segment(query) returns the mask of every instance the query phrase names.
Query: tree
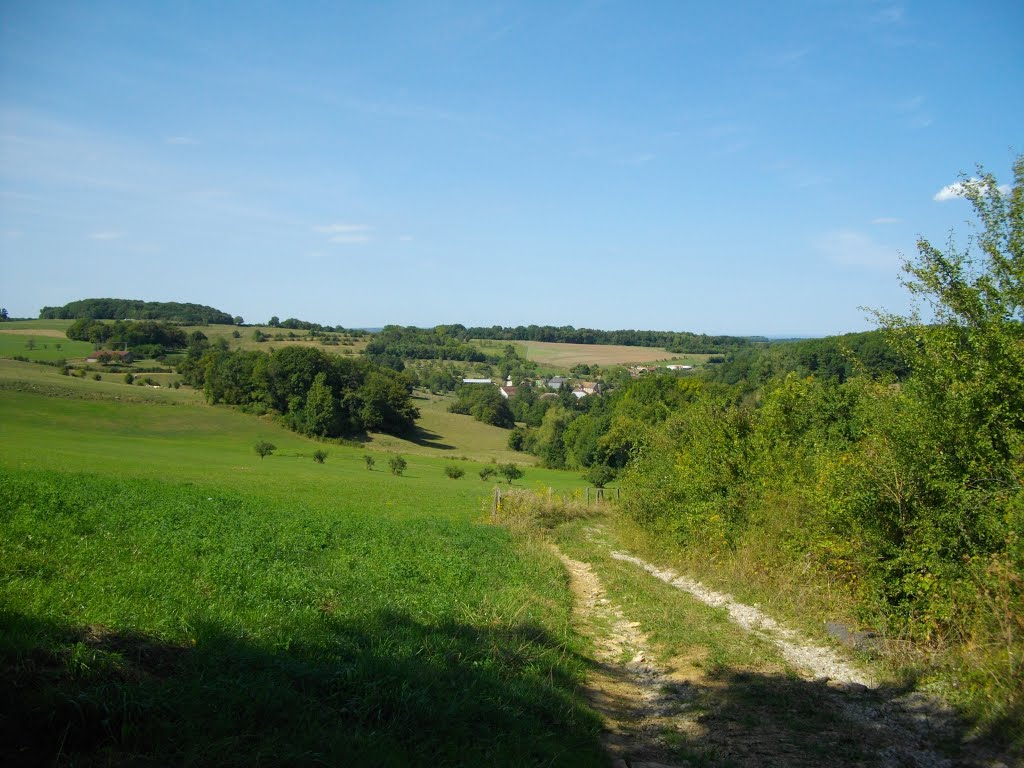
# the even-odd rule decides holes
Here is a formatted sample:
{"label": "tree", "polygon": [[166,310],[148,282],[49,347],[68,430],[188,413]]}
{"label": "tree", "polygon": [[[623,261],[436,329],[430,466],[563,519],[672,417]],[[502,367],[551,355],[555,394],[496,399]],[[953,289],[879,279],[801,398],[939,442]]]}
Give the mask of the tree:
{"label": "tree", "polygon": [[270,455],[276,450],[276,446],[268,441],[260,440],[255,443],[254,448],[255,452],[260,456],[261,460]]}
{"label": "tree", "polygon": [[240,316],[234,316],[233,319],[233,323],[236,325],[243,325],[244,323],[244,319]]}
{"label": "tree", "polygon": [[506,480],[508,484],[511,484],[513,480],[521,478],[524,476],[524,472],[517,464],[512,463],[498,465],[498,471]]}
{"label": "tree", "polygon": [[0,308],[0,322],[7,321],[9,319],[8,310],[5,308]]}
{"label": "tree", "polygon": [[479,475],[482,481],[486,481],[495,475],[496,471],[495,467],[489,465],[484,467],[479,471]]}
{"label": "tree", "polygon": [[584,474],[584,479],[598,489],[602,489],[615,478],[616,473],[612,468],[602,464],[595,464]]}
{"label": "tree", "polygon": [[456,465],[452,464],[446,466],[444,471],[447,477],[451,479],[460,479],[465,473],[463,469]]}
{"label": "tree", "polygon": [[309,435],[322,436],[333,435],[337,433],[338,409],[337,402],[331,390],[328,386],[326,373],[320,372],[315,377],[312,385],[308,391],[304,410],[306,431]]}
{"label": "tree", "polygon": [[368,454],[363,457],[367,469],[372,471],[375,464],[375,458]]}
{"label": "tree", "polygon": [[322,449],[317,449],[313,454],[313,458],[315,462],[319,464],[323,464],[328,456],[328,452]]}
{"label": "tree", "polygon": [[124,382],[130,385],[134,383],[134,377],[132,373],[128,372],[124,374]]}
{"label": "tree", "polygon": [[406,460],[401,456],[394,456],[389,459],[389,466],[392,474],[398,476],[402,475],[407,466]]}

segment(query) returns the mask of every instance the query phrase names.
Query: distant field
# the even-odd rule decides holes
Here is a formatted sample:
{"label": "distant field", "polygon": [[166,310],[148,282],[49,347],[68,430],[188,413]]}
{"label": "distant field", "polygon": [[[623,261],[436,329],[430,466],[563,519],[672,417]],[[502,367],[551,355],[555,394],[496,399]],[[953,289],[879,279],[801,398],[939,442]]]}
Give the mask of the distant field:
{"label": "distant field", "polygon": [[55,330],[22,328],[14,329],[0,327],[0,358],[23,357],[31,360],[50,361],[65,359],[82,358],[92,352],[94,346],[87,342],[74,341],[67,339],[61,331]]}
{"label": "distant field", "polygon": [[705,363],[710,355],[684,354],[673,353],[663,348],[658,348],[618,345],[606,345],[574,344],[550,342],[538,342],[477,340],[473,342],[485,350],[501,349],[508,344],[516,346],[520,354],[541,365],[568,369],[577,364],[599,365],[603,366],[661,362],[665,363],[698,365]]}
{"label": "distant field", "polygon": [[[284,346],[306,346],[319,348],[330,354],[344,355],[360,353],[368,342],[364,339],[349,339],[343,334],[329,334],[338,336],[341,342],[337,345],[325,345],[317,338],[309,338],[307,331],[286,329],[267,326],[254,326],[240,327],[224,325],[209,325],[205,326],[188,326],[184,328],[188,334],[198,329],[212,341],[221,338],[226,339],[232,349],[258,350],[267,350]],[[254,334],[257,330],[271,338],[262,342],[255,341]],[[232,335],[236,330],[240,334],[237,339]],[[277,334],[283,337],[276,340]]]}

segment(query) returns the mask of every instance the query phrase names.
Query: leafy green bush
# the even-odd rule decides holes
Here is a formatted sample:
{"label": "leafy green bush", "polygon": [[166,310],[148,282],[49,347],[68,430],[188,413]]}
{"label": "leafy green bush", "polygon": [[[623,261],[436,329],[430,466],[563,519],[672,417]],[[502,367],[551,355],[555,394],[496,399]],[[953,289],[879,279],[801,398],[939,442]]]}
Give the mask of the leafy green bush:
{"label": "leafy green bush", "polygon": [[254,443],[254,451],[263,459],[267,456],[272,454],[276,450],[276,446],[268,441],[261,440]]}

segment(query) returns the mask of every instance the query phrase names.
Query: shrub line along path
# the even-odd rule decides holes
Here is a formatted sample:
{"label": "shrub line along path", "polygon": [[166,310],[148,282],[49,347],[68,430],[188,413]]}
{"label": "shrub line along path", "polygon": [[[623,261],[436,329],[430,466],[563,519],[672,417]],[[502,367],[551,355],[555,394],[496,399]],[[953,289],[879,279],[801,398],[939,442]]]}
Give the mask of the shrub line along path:
{"label": "shrub line along path", "polygon": [[[796,675],[766,675],[754,669],[725,673],[706,663],[707,649],[663,660],[640,623],[631,620],[609,596],[592,564],[571,558],[551,544],[568,573],[574,600],[574,616],[579,629],[593,641],[594,667],[584,694],[606,722],[603,742],[616,768],[651,768],[688,765],[758,766],[763,765],[809,766],[813,765],[948,768],[955,766],[1006,768],[1007,763],[981,750],[973,755],[968,743],[954,759],[943,754],[938,744],[955,745],[962,728],[952,711],[924,693],[887,689],[842,658],[835,650],[815,644],[760,611],[665,568],[660,568],[632,555],[606,547],[605,554],[613,560],[628,563],[710,607],[726,610],[732,622],[775,646]],[[777,708],[795,711],[801,703],[823,718],[820,732],[798,733],[818,728],[778,717]],[[734,702],[745,675],[759,679],[757,684],[739,692],[745,708],[741,716],[725,713]],[[591,528],[585,531],[589,546],[605,547],[604,532]],[[777,693],[781,703],[769,701]]]}

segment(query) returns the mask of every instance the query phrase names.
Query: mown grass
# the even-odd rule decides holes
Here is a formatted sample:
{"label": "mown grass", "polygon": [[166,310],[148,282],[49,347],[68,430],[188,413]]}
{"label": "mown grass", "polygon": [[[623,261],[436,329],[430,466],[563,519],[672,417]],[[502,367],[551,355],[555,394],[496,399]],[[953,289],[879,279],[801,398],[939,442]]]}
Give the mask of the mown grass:
{"label": "mown grass", "polygon": [[534,456],[508,449],[509,430],[482,423],[467,415],[450,413],[447,408],[453,400],[451,395],[445,396],[431,394],[418,389],[414,394],[413,403],[420,411],[420,418],[417,422],[417,431],[413,436],[401,437],[379,433],[371,434],[370,444],[384,450],[407,452],[420,455],[451,458],[464,456],[475,461],[533,465],[536,461]]}
{"label": "mown grass", "polygon": [[[147,759],[166,764],[282,764],[601,765],[596,720],[575,691],[586,668],[569,620],[571,604],[559,563],[539,544],[481,523],[492,487],[475,476],[479,463],[458,461],[468,475],[453,481],[443,473],[451,458],[411,455],[403,477],[365,466],[366,448],[317,443],[239,411],[176,399],[185,393],[55,376],[24,380],[34,365],[12,365],[0,391],[0,556],[1,752],[8,762],[97,765]],[[574,476],[530,469],[525,480],[572,488]],[[278,449],[263,461],[252,450],[256,439],[269,439]],[[316,449],[328,450],[326,464],[311,460]]]}
{"label": "mown grass", "polygon": [[0,357],[5,358],[22,357],[29,360],[49,362],[68,359],[83,358],[92,352],[93,347],[90,343],[58,338],[48,335],[35,334],[28,329],[14,334],[10,329],[0,327],[5,332],[0,333]]}

